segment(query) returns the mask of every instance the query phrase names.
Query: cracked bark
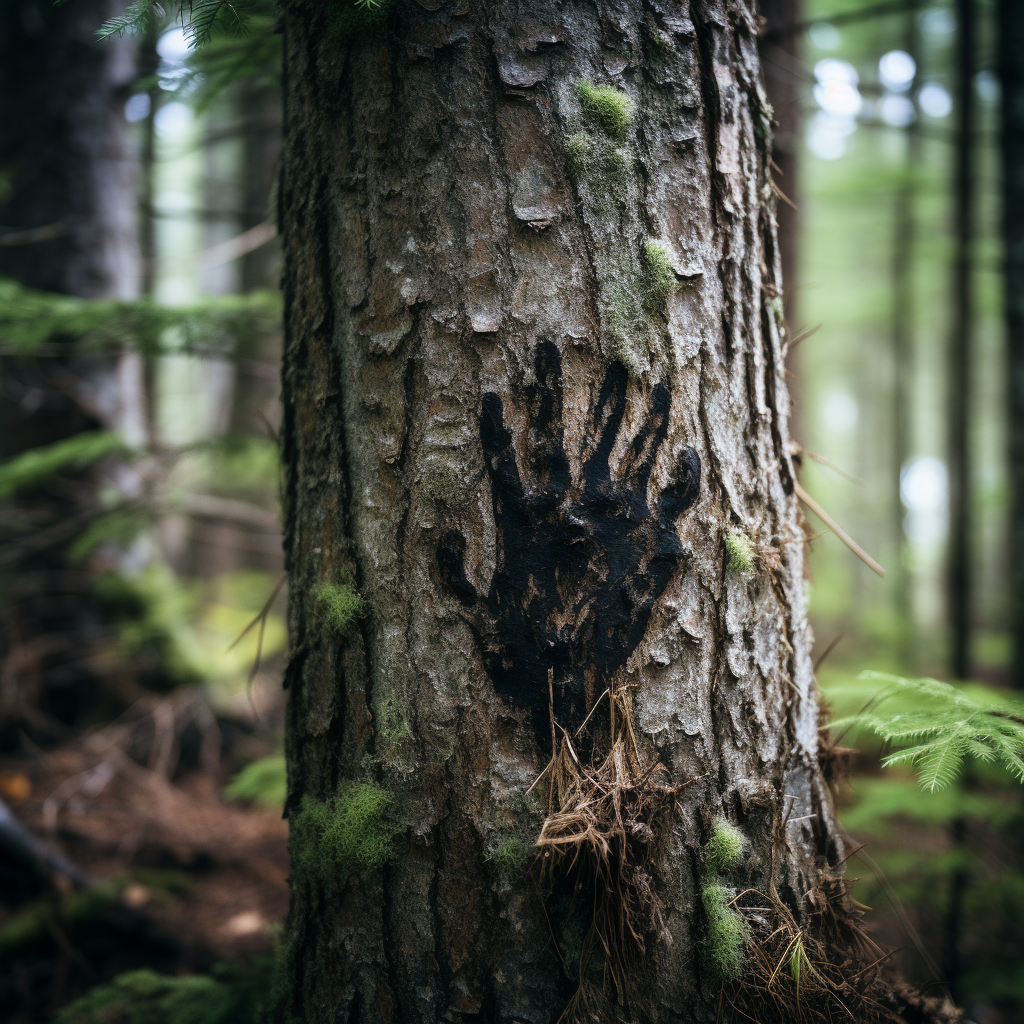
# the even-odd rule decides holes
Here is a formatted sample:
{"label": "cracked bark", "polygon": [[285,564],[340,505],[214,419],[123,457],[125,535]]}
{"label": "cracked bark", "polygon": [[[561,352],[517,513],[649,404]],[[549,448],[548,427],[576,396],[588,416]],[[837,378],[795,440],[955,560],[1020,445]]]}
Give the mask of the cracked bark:
{"label": "cracked bark", "polygon": [[[647,1005],[630,1008],[636,1018],[681,1022],[707,1019],[715,997],[700,968],[699,861],[711,816],[727,813],[751,839],[745,881],[764,889],[771,879],[799,916],[814,885],[837,873],[843,852],[817,757],[817,707],[803,589],[803,539],[790,459],[779,262],[768,164],[769,122],[757,58],[755,10],[741,1],[398,2],[382,30],[346,41],[333,32],[323,5],[292,3],[285,10],[285,138],[280,203],[285,255],[284,447],[287,562],[291,579],[288,749],[290,814],[304,797],[329,798],[342,780],[374,781],[392,791],[405,833],[397,855],[382,871],[345,879],[333,895],[295,874],[285,973],[275,1019],[317,1021],[555,1021],[574,988],[552,942],[543,900],[528,875],[509,879],[487,857],[508,838],[534,839],[540,819],[524,795],[548,759],[534,729],[535,691],[521,699],[493,681],[497,662],[511,679],[526,646],[549,668],[536,609],[551,617],[551,639],[586,655],[586,592],[627,616],[650,615],[642,632],[620,629],[629,656],[590,659],[591,684],[632,684],[639,741],[667,766],[673,784],[694,778],[658,839],[659,886],[667,934],[647,945]],[[564,515],[587,495],[588,463],[603,439],[602,388],[612,374],[625,381],[622,422],[609,452],[608,494],[625,488],[640,513],[678,484],[680,459],[691,448],[700,466],[699,497],[665,530],[630,535],[647,545],[637,573],[614,575],[614,551],[594,548],[581,568],[555,543],[553,583],[530,574],[521,596],[527,638],[519,650],[482,626],[479,605],[507,600],[495,579],[513,559],[505,500],[494,494],[496,481],[518,477],[523,514]],[[373,612],[344,643],[319,624],[312,589],[322,580],[354,580]],[[607,139],[579,103],[581,80],[623,91],[635,110],[624,141]],[[538,352],[554,349],[560,362],[563,466],[551,458],[553,435]],[[740,529],[777,569],[744,574],[728,569],[724,536]],[[645,289],[644,246],[661,244],[675,270],[676,286],[656,302]],[[649,480],[630,466],[646,429],[653,458]],[[461,536],[459,573],[445,569],[444,536]],[[661,551],[673,568],[663,588],[648,584]],[[621,585],[621,601],[608,601],[607,581]],[[499,446],[495,409],[510,440]]]}

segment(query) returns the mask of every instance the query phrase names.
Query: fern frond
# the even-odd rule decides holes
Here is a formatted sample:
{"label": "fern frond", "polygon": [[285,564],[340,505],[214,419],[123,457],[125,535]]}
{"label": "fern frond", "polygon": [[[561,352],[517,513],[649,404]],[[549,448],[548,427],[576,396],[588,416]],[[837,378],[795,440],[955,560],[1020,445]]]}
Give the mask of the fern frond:
{"label": "fern frond", "polygon": [[[967,757],[990,763],[999,763],[1024,783],[1024,702],[1000,695],[980,687],[960,688],[931,679],[909,679],[867,671],[858,678],[867,699],[862,710],[831,723],[827,728],[842,731],[851,729],[864,730],[899,748],[883,758],[885,766],[906,765],[916,768],[921,786],[932,791],[946,787],[955,782]],[[882,684],[869,693],[862,685],[866,683]]]}

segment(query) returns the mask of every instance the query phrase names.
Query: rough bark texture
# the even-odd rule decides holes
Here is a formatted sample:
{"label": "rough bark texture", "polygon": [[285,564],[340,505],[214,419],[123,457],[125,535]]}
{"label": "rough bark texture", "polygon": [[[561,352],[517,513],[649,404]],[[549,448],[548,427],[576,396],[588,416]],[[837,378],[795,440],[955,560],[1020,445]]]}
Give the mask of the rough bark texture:
{"label": "rough bark texture", "polygon": [[[320,4],[290,4],[285,13],[285,145],[280,203],[286,257],[285,454],[286,548],[291,581],[288,751],[291,817],[357,782],[389,791],[401,833],[384,868],[323,875],[307,868],[318,856],[293,829],[293,900],[278,1020],[326,1021],[555,1021],[575,989],[577,937],[558,887],[545,900],[534,876],[506,870],[497,852],[538,835],[545,785],[526,795],[550,757],[549,692],[560,725],[576,724],[609,686],[633,686],[632,722],[644,756],[661,759],[674,785],[693,780],[655,838],[664,934],[648,937],[637,1018],[684,1022],[713,1018],[717,987],[704,973],[699,889],[710,820],[724,813],[749,839],[739,883],[777,891],[798,917],[844,856],[817,758],[817,711],[803,589],[804,544],[789,452],[779,267],[768,168],[769,124],[757,56],[755,12],[741,0],[396,3],[382,27],[360,35]],[[315,591],[323,581],[356,585],[370,611],[346,637],[333,632]],[[594,101],[580,83],[615,87],[633,103],[628,124]],[[591,720],[592,748],[602,746],[601,711]]]}
{"label": "rough bark texture", "polygon": [[1003,202],[1002,206],[1008,367],[1011,504],[1010,530],[1012,571],[1011,584],[1011,631],[1015,639],[1013,686],[1024,690],[1024,8],[1013,0],[1002,0],[999,4],[999,66],[1002,89],[1002,122],[1001,127]]}

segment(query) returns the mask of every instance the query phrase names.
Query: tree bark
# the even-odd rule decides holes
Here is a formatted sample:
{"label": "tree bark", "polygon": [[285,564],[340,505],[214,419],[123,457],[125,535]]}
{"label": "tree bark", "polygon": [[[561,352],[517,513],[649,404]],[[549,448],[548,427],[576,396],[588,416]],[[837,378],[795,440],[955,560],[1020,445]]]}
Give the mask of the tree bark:
{"label": "tree bark", "polygon": [[[684,1022],[711,1019],[721,994],[706,965],[705,848],[715,817],[737,822],[747,839],[737,887],[775,893],[800,922],[836,887],[844,852],[817,754],[818,713],[803,589],[804,542],[790,456],[779,260],[768,161],[771,129],[758,66],[755,11],[741,0],[494,3],[398,2],[380,25],[361,35],[316,4],[290,3],[283,14],[285,133],[280,208],[285,251],[284,490],[292,647],[287,745],[294,870],[284,973],[274,1019],[307,1021],[556,1021],[583,980],[600,990],[600,957],[580,962],[565,882],[505,871],[497,854],[514,838],[532,844],[544,819],[548,781],[529,791],[551,757],[552,716],[595,766],[615,733],[604,691],[611,688],[635,733],[638,760],[661,763],[677,809],[654,823],[653,874],[662,923],[647,934],[628,1011],[638,1019]],[[296,821],[355,784],[382,788],[401,833],[384,867],[318,876]],[[357,586],[370,611],[346,636],[334,632],[317,596],[324,582]],[[594,97],[586,82],[627,95],[633,113]],[[623,994],[607,984],[599,1017]]]}

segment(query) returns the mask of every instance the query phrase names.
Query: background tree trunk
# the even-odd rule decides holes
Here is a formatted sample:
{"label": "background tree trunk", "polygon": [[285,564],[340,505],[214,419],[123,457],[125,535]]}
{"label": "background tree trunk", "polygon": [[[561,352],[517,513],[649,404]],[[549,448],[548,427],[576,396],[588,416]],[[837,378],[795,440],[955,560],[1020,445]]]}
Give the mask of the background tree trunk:
{"label": "background tree trunk", "polygon": [[[96,40],[101,24],[124,8],[109,0],[85,0],[56,8],[49,0],[6,1],[0,8],[0,275],[37,289],[89,298],[132,296],[138,272],[132,166],[128,151],[124,105],[135,74],[130,40]],[[16,566],[18,582],[1,582],[0,661],[6,681],[0,705],[0,745],[16,742],[22,727],[38,740],[48,739],[96,706],[97,677],[89,659],[99,628],[89,592],[95,578],[61,548],[101,508],[96,500],[97,476],[92,468],[57,483],[45,482],[30,495],[18,495],[18,515],[5,514],[1,540],[5,572]],[[133,350],[122,353],[62,358],[6,356],[0,370],[0,460],[101,427],[120,430],[128,444],[140,444],[146,433],[140,359]],[[113,479],[122,487],[131,479],[128,471]],[[14,562],[10,554],[21,545],[24,554]]]}
{"label": "background tree trunk", "polygon": [[99,26],[122,9],[115,0],[88,0],[59,8],[44,0],[5,0],[0,9],[0,165],[4,170],[4,185],[0,200],[0,232],[50,231],[35,242],[0,246],[0,274],[39,289],[85,297],[131,296],[137,289],[135,205],[132,201],[132,167],[127,150],[124,104],[135,75],[132,43],[129,39],[100,41],[94,37]]}
{"label": "background tree trunk", "polygon": [[[740,883],[776,892],[801,920],[832,883],[844,855],[817,757],[817,710],[803,594],[803,538],[790,458],[779,267],[768,165],[769,126],[758,64],[754,10],[738,0],[496,3],[404,3],[362,35],[355,16],[297,3],[285,10],[285,144],[280,202],[285,252],[285,500],[292,646],[287,744],[294,872],[285,970],[276,1018],[307,1021],[555,1021],[574,992],[580,939],[557,883],[545,903],[535,877],[504,868],[510,840],[532,843],[540,830],[546,784],[528,792],[550,758],[549,704],[567,729],[598,704],[590,729],[593,753],[609,736],[604,687],[632,687],[631,718],[643,759],[660,759],[678,792],[678,813],[661,821],[654,845],[663,934],[648,936],[638,1017],[677,1021],[703,1020],[718,991],[702,965],[704,848],[713,817],[726,814],[749,838]],[[377,871],[352,832],[355,784],[389,792],[402,831],[391,858]],[[332,631],[322,584],[356,585],[370,611],[346,636]],[[347,854],[326,875],[315,867],[328,853],[311,821],[339,792]],[[580,84],[611,86],[630,98],[632,117],[619,103]]]}
{"label": "background tree trunk", "polygon": [[1002,90],[1002,122],[1001,127],[1003,200],[1002,204],[1008,368],[1011,507],[1010,517],[1011,559],[1011,634],[1016,638],[1012,679],[1015,688],[1024,689],[1024,9],[1012,0],[1001,0],[998,8],[999,68]]}

